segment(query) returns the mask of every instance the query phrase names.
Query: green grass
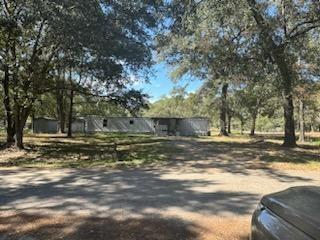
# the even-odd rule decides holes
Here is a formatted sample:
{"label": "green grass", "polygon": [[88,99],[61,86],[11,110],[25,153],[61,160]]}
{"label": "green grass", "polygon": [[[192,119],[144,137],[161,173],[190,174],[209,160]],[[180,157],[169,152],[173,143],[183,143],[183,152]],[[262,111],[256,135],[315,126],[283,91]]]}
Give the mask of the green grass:
{"label": "green grass", "polygon": [[[27,134],[25,138],[25,145],[27,150],[19,152],[15,152],[6,150],[5,157],[0,158],[0,166],[6,167],[10,166],[29,167],[51,167],[55,168],[66,167],[78,168],[93,167],[131,167],[149,164],[155,164],[162,161],[168,160],[169,154],[177,150],[168,143],[169,139],[162,138],[149,135],[127,134],[109,134],[79,135],[70,139],[57,135],[33,135]],[[118,145],[114,151],[114,144]]]}
{"label": "green grass", "polygon": [[320,146],[320,138],[317,138],[313,139],[313,144],[318,145]]}
{"label": "green grass", "polygon": [[255,137],[251,137],[247,135],[232,134],[228,137],[223,137],[216,135],[209,138],[218,145],[223,144],[230,152],[225,154],[235,158],[243,156],[250,156],[253,160],[255,157],[254,164],[263,168],[270,168],[294,170],[313,170],[320,171],[320,142],[319,133],[312,134],[308,133],[306,142],[304,143],[298,142],[298,147],[294,148],[286,148],[281,146],[283,142],[283,138],[281,135],[269,133],[264,135],[261,134]]}
{"label": "green grass", "polygon": [[[40,135],[26,134],[25,139],[26,150],[17,152],[11,149],[7,149],[0,151],[0,167],[11,167],[13,166],[24,167],[57,168],[80,168],[103,167],[111,168],[128,167],[134,167],[146,165],[151,166],[164,163],[168,161],[177,161],[190,160],[194,161],[203,160],[210,162],[210,158],[219,163],[231,159],[230,166],[242,164],[246,167],[251,168],[268,168],[308,170],[320,170],[320,140],[318,136],[312,136],[312,142],[301,144],[299,148],[290,149],[281,147],[282,140],[270,135],[260,136],[257,138],[252,138],[247,135],[233,134],[229,137],[221,137],[217,135],[208,137],[188,138],[180,138],[182,145],[176,144],[175,138],[165,137],[157,137],[152,135],[140,134],[109,134],[77,135],[73,138],[69,139],[62,135]],[[5,140],[5,134],[0,134],[0,142]],[[191,149],[187,145],[192,146],[197,143],[196,149]],[[117,151],[114,151],[114,144],[117,144]],[[187,143],[184,147],[182,143]],[[265,140],[260,142],[261,138]]]}

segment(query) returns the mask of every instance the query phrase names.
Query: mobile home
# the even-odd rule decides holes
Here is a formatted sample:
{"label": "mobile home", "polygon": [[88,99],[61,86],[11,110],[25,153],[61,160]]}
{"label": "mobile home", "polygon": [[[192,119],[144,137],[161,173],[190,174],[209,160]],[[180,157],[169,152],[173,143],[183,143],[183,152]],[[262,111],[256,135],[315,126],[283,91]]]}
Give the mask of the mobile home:
{"label": "mobile home", "polygon": [[32,125],[33,133],[49,133],[47,134],[57,133],[58,131],[58,121],[53,119],[42,117],[41,118],[37,118],[33,119]]}
{"label": "mobile home", "polygon": [[210,128],[209,119],[201,117],[191,118],[162,118],[158,117],[152,118],[124,117],[114,117],[92,116],[88,116],[86,119],[86,132],[90,133],[101,132],[109,132],[132,133],[148,133],[160,135],[169,135],[192,136],[205,136],[209,134]]}

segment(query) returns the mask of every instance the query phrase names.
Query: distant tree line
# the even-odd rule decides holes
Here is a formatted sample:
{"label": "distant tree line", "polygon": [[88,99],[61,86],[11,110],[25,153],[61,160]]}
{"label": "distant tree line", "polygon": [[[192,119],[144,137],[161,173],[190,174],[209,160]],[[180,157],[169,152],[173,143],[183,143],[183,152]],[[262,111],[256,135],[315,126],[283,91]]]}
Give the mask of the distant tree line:
{"label": "distant tree line", "polygon": [[[278,96],[274,88],[268,85],[246,85],[244,86],[231,86],[228,92],[226,118],[226,132],[229,134],[236,131],[241,133],[248,132],[253,137],[257,130],[261,132],[276,132],[283,131],[283,115],[281,109],[281,96]],[[193,93],[188,93],[184,87],[176,87],[169,96],[164,96],[149,105],[149,109],[144,111],[144,116],[153,117],[157,116],[164,117],[208,117],[214,130],[220,128],[221,90],[218,85],[215,89],[206,82],[199,90]],[[305,132],[320,131],[320,84],[313,84],[314,89],[313,93],[302,99],[299,97],[294,98],[294,102],[295,110],[294,114],[295,122],[295,128],[299,130],[299,140],[304,142],[304,136]],[[303,108],[301,108],[301,102],[303,102]]]}

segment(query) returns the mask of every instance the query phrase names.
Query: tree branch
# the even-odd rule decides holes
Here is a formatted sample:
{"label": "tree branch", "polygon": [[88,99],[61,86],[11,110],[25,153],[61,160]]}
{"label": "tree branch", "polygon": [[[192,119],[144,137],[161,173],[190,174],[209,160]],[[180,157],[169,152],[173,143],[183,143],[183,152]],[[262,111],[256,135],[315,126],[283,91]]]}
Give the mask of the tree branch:
{"label": "tree branch", "polygon": [[312,30],[320,27],[320,18],[319,20],[319,24],[316,24],[308,27],[300,31],[298,31],[293,35],[289,35],[289,39],[292,40]]}
{"label": "tree branch", "polygon": [[42,32],[45,22],[45,21],[44,19],[41,23],[37,34],[35,43],[33,47],[32,54],[30,60],[30,65],[33,65],[34,64],[34,60],[36,55],[38,51],[38,47],[40,40]]}
{"label": "tree branch", "polygon": [[7,0],[2,0],[4,7],[3,9],[6,15],[9,16],[10,16],[10,13],[8,5]]}
{"label": "tree branch", "polygon": [[318,19],[308,20],[304,21],[299,23],[290,31],[288,35],[290,39],[291,38],[295,35],[298,33],[292,34],[297,31],[298,32],[297,30],[304,25],[310,24],[314,24],[318,22],[320,22],[320,18],[316,18]]}

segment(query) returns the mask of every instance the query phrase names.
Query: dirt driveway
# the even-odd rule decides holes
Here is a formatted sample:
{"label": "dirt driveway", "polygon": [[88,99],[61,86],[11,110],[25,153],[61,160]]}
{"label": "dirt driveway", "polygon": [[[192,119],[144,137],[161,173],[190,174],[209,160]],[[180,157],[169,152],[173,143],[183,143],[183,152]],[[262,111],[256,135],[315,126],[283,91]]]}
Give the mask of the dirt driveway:
{"label": "dirt driveway", "polygon": [[228,154],[222,145],[210,145],[192,140],[187,141],[177,141],[173,144],[184,151],[172,155],[172,161],[166,165],[150,168],[115,170],[102,169],[80,170],[0,169],[0,240],[19,239],[29,240],[68,239],[72,240],[89,239],[112,239],[129,240],[152,239],[161,240],[192,239],[196,240],[215,239],[247,239],[250,226],[250,217],[261,196],[268,193],[281,190],[291,186],[306,185],[320,185],[320,174],[316,171],[305,172],[295,171],[286,171],[267,169],[256,169],[253,155],[244,152],[233,155]]}

